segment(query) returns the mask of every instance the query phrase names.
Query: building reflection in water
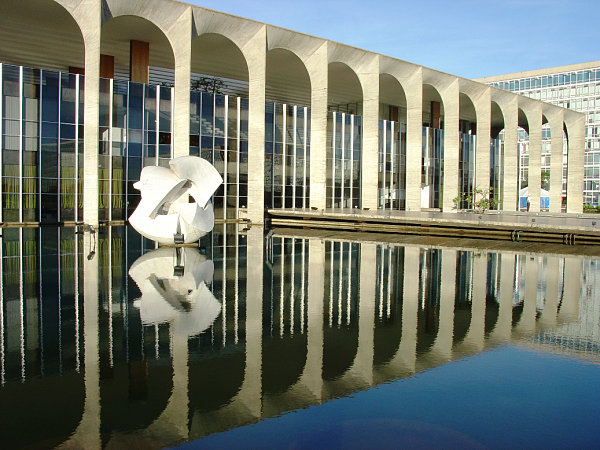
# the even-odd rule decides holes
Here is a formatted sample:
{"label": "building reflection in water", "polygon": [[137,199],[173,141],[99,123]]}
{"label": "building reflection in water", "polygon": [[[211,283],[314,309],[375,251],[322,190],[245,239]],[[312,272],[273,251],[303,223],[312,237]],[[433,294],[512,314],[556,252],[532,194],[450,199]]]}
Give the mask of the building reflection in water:
{"label": "building reflection in water", "polygon": [[3,229],[0,302],[0,416],[4,423],[3,442],[8,446],[56,446],[61,444],[94,447],[139,443],[160,446],[197,438],[349,394],[357,390],[402,377],[512,341],[537,348],[546,345],[598,359],[598,336],[585,330],[598,330],[598,300],[591,294],[597,283],[597,260],[553,254],[494,252],[479,249],[387,244],[265,234],[258,227],[241,232],[235,225],[222,225],[201,240],[198,248],[158,248],[127,227],[107,227],[96,238],[71,228]]}

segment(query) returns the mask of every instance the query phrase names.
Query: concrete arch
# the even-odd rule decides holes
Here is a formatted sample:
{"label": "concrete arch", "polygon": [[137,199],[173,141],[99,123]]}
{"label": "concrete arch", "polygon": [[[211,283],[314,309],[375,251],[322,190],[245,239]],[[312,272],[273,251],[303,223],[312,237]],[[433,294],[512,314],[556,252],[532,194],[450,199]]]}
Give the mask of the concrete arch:
{"label": "concrete arch", "polygon": [[210,32],[192,37],[191,48],[191,71],[192,73],[239,80],[247,83],[249,79],[247,60],[243,52],[235,42],[225,35],[218,33]]}
{"label": "concrete arch", "polygon": [[149,56],[148,65],[171,69],[175,69],[175,51],[167,35],[156,23],[144,17],[132,15],[120,15],[104,21],[101,30],[101,53],[113,56],[116,69],[130,68],[130,41],[140,41],[149,43]]}
{"label": "concrete arch", "polygon": [[469,95],[459,91],[459,118],[462,120],[467,120],[475,125],[477,122],[477,112],[475,104]]}
{"label": "concrete arch", "polygon": [[[111,19],[115,19],[121,16],[133,16],[144,19],[159,28],[169,41],[174,53],[177,53],[179,40],[177,35],[181,32],[178,26],[182,16],[189,11],[189,6],[182,3],[170,3],[166,4],[158,0],[136,1],[123,2],[116,0],[102,0],[103,3],[102,26]],[[191,29],[188,29],[188,33],[191,33]]]}
{"label": "concrete arch", "polygon": [[281,47],[278,47],[267,50],[266,73],[266,96],[268,100],[277,101],[294,105],[307,106],[311,106],[311,78],[305,63],[295,52]]}
{"label": "concrete arch", "polygon": [[82,27],[73,13],[73,2],[53,0],[24,0],[22,1],[5,1],[0,4],[0,41],[2,45],[1,55],[4,63],[64,71],[69,71],[69,67],[84,68],[85,41]]}
{"label": "concrete arch", "polygon": [[380,72],[379,77],[380,102],[397,106],[406,107],[407,103],[405,90],[399,79],[390,73]]}
{"label": "concrete arch", "polygon": [[146,428],[157,418],[166,407],[172,387],[172,367],[158,364],[151,360],[139,360],[127,362],[120,362],[114,365],[111,378],[104,381],[100,387],[100,396],[102,400],[101,419],[102,429],[107,429],[125,432],[137,429]]}
{"label": "concrete arch", "polygon": [[[423,93],[422,97],[423,109],[423,115],[424,117],[426,112],[430,114],[430,119],[426,122],[423,117],[423,125],[427,124],[433,128],[443,128],[444,106],[444,101],[442,96],[438,88],[434,85],[424,82],[422,86]],[[440,117],[440,122],[439,127],[431,126],[435,124],[432,123],[433,119],[431,116],[432,112],[432,102],[438,102],[440,105],[439,115]]]}
{"label": "concrete arch", "polygon": [[[3,445],[9,448],[26,447],[39,447],[41,442],[46,446],[55,447],[59,446],[64,438],[69,436],[75,431],[84,411],[85,395],[84,374],[73,371],[69,371],[60,375],[56,374],[39,377],[32,376],[24,382],[14,381],[5,384],[0,391],[0,401],[2,405],[2,413],[1,417],[5,424],[2,434]],[[57,415],[57,405],[60,405],[60,413]],[[53,389],[47,389],[50,384]],[[66,397],[70,401],[64,401]]]}
{"label": "concrete arch", "polygon": [[339,327],[326,328],[324,332],[323,347],[323,368],[322,372],[324,381],[332,381],[341,377],[350,369],[355,359],[358,349],[358,329],[355,324],[348,325],[343,324]]}
{"label": "concrete arch", "polygon": [[[282,338],[276,337],[263,337],[262,377],[263,391],[263,395],[270,394],[282,394],[289,390],[301,377],[306,365],[307,349],[307,334],[297,334],[295,335],[287,335]],[[280,358],[282,354],[286,354],[286,364],[282,366]]]}
{"label": "concrete arch", "polygon": [[361,114],[362,110],[360,106],[363,100],[363,87],[357,73],[347,64],[339,61],[329,62],[328,69],[328,105],[331,107],[354,104],[354,111],[348,110],[348,112],[352,112],[356,114]]}
{"label": "concrete arch", "polygon": [[503,110],[499,103],[493,99],[491,102],[491,139],[497,139],[500,132],[505,129],[505,122]]}

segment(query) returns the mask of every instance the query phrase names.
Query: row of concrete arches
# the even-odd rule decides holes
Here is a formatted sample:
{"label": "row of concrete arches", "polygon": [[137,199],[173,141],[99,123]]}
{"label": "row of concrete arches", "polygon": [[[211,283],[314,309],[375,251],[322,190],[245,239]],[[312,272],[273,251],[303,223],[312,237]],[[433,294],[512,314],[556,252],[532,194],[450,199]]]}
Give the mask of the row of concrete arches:
{"label": "row of concrete arches", "polygon": [[[250,98],[250,121],[263,122],[265,99],[311,107],[311,146],[324,152],[327,146],[327,110],[355,113],[363,116],[362,168],[374,168],[377,163],[377,139],[380,119],[404,122],[407,126],[407,173],[419,173],[423,125],[445,130],[444,145],[446,154],[445,171],[452,176],[444,180],[444,205],[451,205],[456,190],[454,174],[458,166],[460,120],[471,122],[473,134],[481,136],[477,141],[476,186],[489,186],[489,138],[494,138],[503,129],[507,129],[505,140],[509,149],[505,153],[505,209],[514,210],[517,203],[517,125],[522,127],[532,135],[534,162],[539,152],[542,123],[549,123],[557,139],[565,129],[567,138],[572,124],[580,125],[581,117],[569,115],[561,109],[478,83],[399,60],[257,22],[185,4],[153,0],[145,2],[125,2],[118,0],[28,0],[21,2],[12,1],[2,5],[2,38],[6,43],[5,62],[26,65],[35,65],[62,70],[67,68],[106,76],[106,66],[113,64],[109,74],[129,68],[130,75],[136,62],[131,50],[134,42],[145,44],[147,51],[141,64],[163,70],[174,86],[173,138],[176,152],[185,152],[189,138],[189,101],[193,78],[199,74],[233,81],[240,95]],[[249,163],[255,169],[262,167],[263,130],[259,125],[249,137],[250,154],[256,155]],[[558,187],[562,180],[562,145],[555,144],[551,184]],[[364,178],[361,182],[364,206],[376,206],[376,186]],[[96,80],[87,79],[86,99],[92,104],[97,101]],[[253,218],[262,223],[259,197],[249,203]],[[561,191],[555,188],[551,200],[551,210],[559,211]],[[94,126],[88,119],[86,145],[91,156],[95,144],[89,136]],[[578,208],[577,186],[573,184],[568,187],[574,211]],[[418,187],[411,184],[405,193],[413,203],[418,197]],[[536,184],[541,176],[534,163],[530,171],[530,184]],[[314,174],[310,182],[324,183],[323,174]],[[583,150],[582,137],[578,135],[574,147]],[[314,159],[315,166],[320,165],[324,154]],[[407,201],[407,209],[420,207]],[[576,179],[580,171],[576,166],[573,173]],[[317,195],[324,187],[312,190]],[[87,216],[96,214],[87,208]]]}
{"label": "row of concrete arches", "polygon": [[[379,103],[403,108],[407,108],[413,97],[421,97],[424,111],[429,112],[431,101],[440,103],[440,115],[451,114],[447,106],[454,102],[452,90],[458,89],[460,117],[475,122],[481,115],[490,117],[491,136],[495,137],[504,126],[513,96],[492,90],[490,101],[480,102],[489,92],[487,86],[418,66],[282,29],[204,9],[154,0],[145,2],[125,2],[114,0],[28,0],[3,4],[3,16],[12,21],[15,27],[29,23],[26,33],[13,33],[13,39],[8,41],[5,58],[24,64],[33,62],[53,68],[84,67],[86,42],[98,26],[94,21],[93,6],[101,4],[100,53],[113,56],[116,67],[129,65],[130,40],[149,42],[149,65],[173,70],[182,63],[183,58],[191,58],[191,72],[248,82],[253,72],[265,66],[268,95],[282,101],[310,107],[312,90],[323,84],[323,77],[327,77],[328,105],[362,103],[378,90]],[[536,111],[535,105],[528,102],[518,109],[518,124],[528,131],[530,123],[549,123],[548,112]],[[265,39],[265,61],[258,65],[250,41],[258,37]],[[421,95],[413,91],[418,84],[422,84]],[[188,34],[190,42],[181,42],[181,36]],[[187,33],[180,32],[185,25],[190,26]],[[60,48],[51,47],[60,41]],[[19,44],[22,54],[17,56]],[[412,83],[420,77],[421,83]],[[183,49],[189,47],[188,55]]]}

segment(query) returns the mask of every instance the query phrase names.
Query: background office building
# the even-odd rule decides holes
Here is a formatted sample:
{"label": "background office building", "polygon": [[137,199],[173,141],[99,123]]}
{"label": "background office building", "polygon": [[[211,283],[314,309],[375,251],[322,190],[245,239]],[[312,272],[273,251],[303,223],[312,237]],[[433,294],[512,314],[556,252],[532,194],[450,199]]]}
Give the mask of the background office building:
{"label": "background office building", "polygon": [[[477,188],[491,188],[499,210],[517,211],[519,199],[518,126],[530,136],[528,178],[530,186],[547,182],[549,211],[581,212],[582,198],[585,115],[422,66],[266,24],[170,0],[131,2],[120,0],[13,0],[0,3],[0,162],[2,169],[0,223],[115,222],[126,220],[139,201],[139,192],[132,187],[144,165],[166,165],[172,156],[199,155],[213,163],[225,181],[213,197],[217,220],[247,219],[261,225],[268,208],[357,208],[407,210],[435,209],[450,212],[474,207],[466,198]],[[539,163],[543,150],[542,129],[548,123],[551,137],[544,174]],[[530,190],[532,212],[540,211],[540,192]],[[568,153],[563,166],[563,138],[566,134]]]}
{"label": "background office building", "polygon": [[[478,80],[496,87],[586,114],[586,126],[584,172],[584,205],[600,206],[600,61],[591,62],[482,78]],[[543,142],[542,165],[542,171],[547,165],[544,160],[547,145],[543,143],[550,140],[544,136]],[[523,135],[522,144],[525,150],[528,146],[528,138]],[[548,134],[544,131],[549,127],[543,126],[543,133]],[[528,167],[524,165],[524,171]]]}

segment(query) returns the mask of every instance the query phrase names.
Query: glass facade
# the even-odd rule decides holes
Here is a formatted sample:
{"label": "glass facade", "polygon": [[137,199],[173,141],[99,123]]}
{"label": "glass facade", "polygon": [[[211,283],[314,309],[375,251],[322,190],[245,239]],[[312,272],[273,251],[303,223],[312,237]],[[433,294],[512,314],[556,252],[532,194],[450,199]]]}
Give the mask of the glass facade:
{"label": "glass facade", "polygon": [[378,192],[378,209],[397,209],[404,210],[406,201],[406,125],[397,122],[385,120],[380,120],[379,125]]}
{"label": "glass facade", "polygon": [[495,200],[491,205],[491,209],[502,210],[503,184],[503,180],[504,142],[500,139],[491,139],[490,150],[490,199]]}
{"label": "glass facade", "polygon": [[421,199],[421,208],[442,208],[442,191],[444,171],[443,172],[444,150],[444,130],[427,127],[423,127],[422,142],[422,166]]}
{"label": "glass facade", "polygon": [[[476,167],[475,165],[476,135],[466,128],[470,128],[471,124],[465,121],[461,121],[461,129],[459,132],[459,170],[458,181],[460,200],[458,206],[459,209],[472,209],[475,200],[475,173]],[[483,189],[485,187],[479,186],[477,188]]]}
{"label": "glass facade", "polygon": [[328,118],[328,134],[326,178],[326,207],[331,208],[361,208],[361,161],[362,139],[362,117],[357,115],[331,111]]}
{"label": "glass facade", "polygon": [[[586,114],[586,127],[583,194],[585,205],[600,206],[600,67],[591,67],[581,70],[559,71],[549,74],[488,83],[493,86],[570,109],[578,111]],[[566,194],[566,144],[563,153],[563,199]],[[544,155],[543,147],[542,164],[542,180],[548,176],[543,173],[549,165],[549,155]],[[549,134],[546,133],[545,139],[549,141]],[[547,149],[545,153],[549,153],[549,143]]]}
{"label": "glass facade", "polygon": [[265,120],[265,208],[305,208],[309,206],[310,165],[310,108],[271,102],[267,102]]}
{"label": "glass facade", "polygon": [[238,209],[247,207],[248,177],[248,99],[226,95],[197,92],[191,92],[190,155],[200,156],[213,164],[223,178],[223,183],[217,190],[213,196],[213,203],[216,219],[238,219]]}
{"label": "glass facade", "polygon": [[81,220],[83,200],[82,196],[83,150],[83,76],[52,71],[0,64],[0,162],[2,169],[2,190],[0,210],[0,222],[69,222]]}
{"label": "glass facade", "polygon": [[106,79],[101,79],[100,86],[99,147],[99,220],[126,220],[136,207],[140,198],[140,192],[132,186],[139,179],[142,167],[152,165],[159,165],[167,167],[172,155],[172,88]]}

